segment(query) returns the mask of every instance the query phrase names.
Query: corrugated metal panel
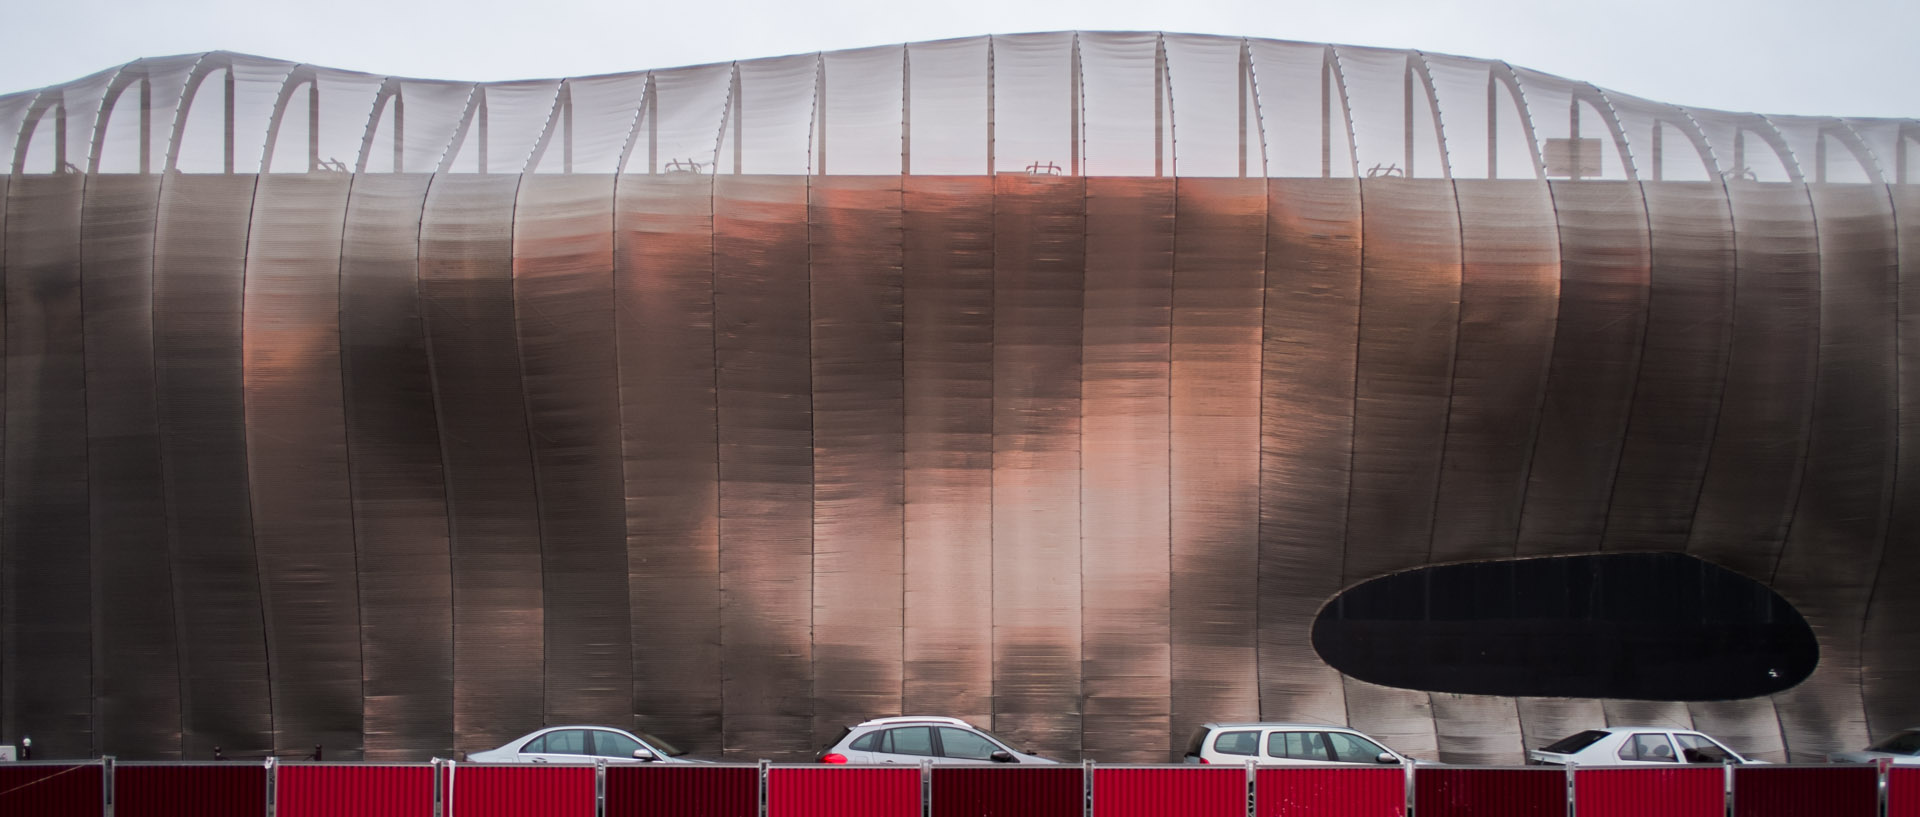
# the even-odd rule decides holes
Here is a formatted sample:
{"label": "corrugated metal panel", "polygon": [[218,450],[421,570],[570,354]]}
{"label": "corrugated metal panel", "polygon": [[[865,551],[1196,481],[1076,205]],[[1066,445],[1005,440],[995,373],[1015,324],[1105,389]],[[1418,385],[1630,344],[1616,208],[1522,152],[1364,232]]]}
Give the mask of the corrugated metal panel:
{"label": "corrugated metal panel", "polygon": [[1564,817],[1567,813],[1566,772],[1559,768],[1515,769],[1485,769],[1420,767],[1415,770],[1415,812],[1421,817]]}
{"label": "corrugated metal panel", "polygon": [[350,178],[341,174],[268,174],[258,183],[247,249],[242,308],[246,461],[269,644],[268,662],[275,749],[284,752],[325,745],[340,758],[359,758],[364,731],[361,715],[364,700],[357,555],[354,541],[339,350],[339,257]]}
{"label": "corrugated metal panel", "polygon": [[421,217],[431,177],[422,174],[382,175],[356,176],[349,199],[342,244],[339,319],[345,414],[358,564],[365,680],[365,760],[403,762],[453,754],[453,606],[445,478],[417,282]]}
{"label": "corrugated metal panel", "polygon": [[1169,438],[1170,318],[1174,256],[1174,180],[1169,178],[1089,178],[1086,203],[1087,248],[1082,351],[1082,529],[1083,683],[1086,690],[1084,752],[1105,762],[1163,763],[1169,761],[1169,734],[1184,742],[1186,735],[1170,728],[1169,555]]}
{"label": "corrugated metal panel", "polygon": [[545,629],[545,724],[593,723],[630,727],[632,716],[632,664],[629,595],[613,299],[613,178],[608,175],[529,174],[523,178],[514,212],[513,268],[514,312],[538,498]]}
{"label": "corrugated metal panel", "polygon": [[902,687],[904,448],[901,182],[897,175],[846,178],[822,177],[811,182],[808,222],[814,465],[814,676],[813,747],[828,746],[846,727],[879,713],[900,712]]}
{"label": "corrugated metal panel", "polygon": [[99,751],[105,754],[161,759],[178,757],[181,749],[181,690],[161,464],[154,373],[152,279],[154,237],[161,176],[153,174],[114,174],[95,177],[87,183],[82,221],[81,278],[88,307],[85,322],[88,440],[87,455],[95,571],[97,633],[93,660],[99,675]]}
{"label": "corrugated metal panel", "polygon": [[1171,767],[1167,768],[1095,768],[1092,817],[1161,817],[1166,814],[1187,817],[1244,817],[1247,806],[1247,782],[1244,768]]}
{"label": "corrugated metal panel", "polygon": [[225,763],[204,765],[152,765],[116,764],[114,775],[115,817],[261,817],[265,812],[266,768],[255,764]]}
{"label": "corrugated metal panel", "polygon": [[34,764],[0,764],[0,814],[23,817],[98,817],[104,812],[103,769],[98,765]]}
{"label": "corrugated metal panel", "polygon": [[905,510],[906,565],[903,711],[938,712],[988,725],[992,716],[992,405],[994,361],[993,178],[909,176],[903,179],[906,455]]}
{"label": "corrugated metal panel", "polygon": [[460,764],[443,772],[448,776],[445,813],[449,817],[519,817],[535,814],[545,817],[593,817],[596,807],[595,768],[582,766],[485,766]]}
{"label": "corrugated metal panel", "polygon": [[759,804],[758,767],[675,765],[609,766],[606,770],[605,816],[611,817],[756,817]]}
{"label": "corrugated metal panel", "polygon": [[1081,750],[1081,476],[1081,355],[1085,236],[1083,180],[1006,174],[995,177],[994,252],[992,555],[994,728],[1019,747],[1045,747],[1048,753],[1076,758]]}
{"label": "corrugated metal panel", "polygon": [[1734,769],[1734,817],[1875,817],[1878,813],[1878,770],[1870,766],[1792,767],[1742,766]]}
{"label": "corrugated metal panel", "polygon": [[432,766],[362,765],[352,766],[282,765],[277,768],[275,796],[277,817],[433,817],[435,770]]}
{"label": "corrugated metal panel", "polygon": [[722,647],[726,750],[746,756],[801,757],[816,749],[811,738],[812,507],[813,475],[809,289],[805,274],[807,258],[807,177],[727,175],[715,178],[713,243],[718,443]]}
{"label": "corrugated metal panel", "polygon": [[1257,656],[1262,314],[1265,268],[1266,191],[1261,180],[1188,178],[1176,185],[1170,398],[1171,576],[1170,580],[1172,731],[1181,736],[1208,721],[1260,718]]}
{"label": "corrugated metal panel", "polygon": [[1084,770],[1074,766],[1026,767],[1011,766],[972,768],[936,767],[933,774],[931,798],[932,817],[1079,817],[1084,811]]}
{"label": "corrugated metal panel", "polygon": [[88,434],[80,262],[83,177],[76,175],[36,175],[18,177],[10,187],[5,228],[5,335],[4,475],[7,488],[0,498],[0,557],[6,565],[7,583],[1,602],[7,624],[4,712],[5,735],[39,734],[44,757],[87,758],[96,752],[94,716],[92,577],[88,477],[85,451]]}
{"label": "corrugated metal panel", "polygon": [[[1342,677],[1322,661],[1310,642],[1311,625],[1322,604],[1344,586],[1340,561],[1330,557],[1331,543],[1343,542],[1346,534],[1361,277],[1361,205],[1357,181],[1326,179],[1272,179],[1269,184],[1262,397],[1261,532],[1258,605],[1261,713],[1264,718],[1338,723],[1348,719]],[[1174,733],[1172,752],[1182,752],[1189,735]]]}
{"label": "corrugated metal panel", "polygon": [[1260,768],[1256,776],[1256,817],[1388,817],[1406,814],[1406,771],[1400,767],[1336,767]]}
{"label": "corrugated metal panel", "polygon": [[1575,774],[1575,810],[1579,817],[1722,817],[1725,810],[1725,789],[1724,770],[1721,766],[1682,767],[1656,768],[1647,767],[1579,770]]}
{"label": "corrugated metal panel", "polygon": [[1888,773],[1888,781],[1886,817],[1920,817],[1920,768],[1891,768]]}
{"label": "corrugated metal panel", "polygon": [[771,769],[767,775],[767,817],[917,817],[922,813],[921,777],[919,768],[857,768],[804,767]]}

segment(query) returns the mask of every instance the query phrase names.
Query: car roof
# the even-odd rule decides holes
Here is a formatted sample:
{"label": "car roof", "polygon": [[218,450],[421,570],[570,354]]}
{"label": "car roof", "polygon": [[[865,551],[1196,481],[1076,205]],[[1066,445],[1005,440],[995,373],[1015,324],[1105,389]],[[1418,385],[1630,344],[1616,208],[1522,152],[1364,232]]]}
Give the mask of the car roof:
{"label": "car roof", "polygon": [[895,724],[922,723],[933,723],[963,726],[972,726],[965,721],[957,718],[942,716],[894,716],[872,719],[855,725],[859,727]]}
{"label": "car roof", "polygon": [[1254,728],[1264,729],[1277,728],[1298,729],[1359,731],[1347,726],[1319,723],[1279,722],[1212,722],[1204,724],[1202,728],[1213,729],[1231,729]]}

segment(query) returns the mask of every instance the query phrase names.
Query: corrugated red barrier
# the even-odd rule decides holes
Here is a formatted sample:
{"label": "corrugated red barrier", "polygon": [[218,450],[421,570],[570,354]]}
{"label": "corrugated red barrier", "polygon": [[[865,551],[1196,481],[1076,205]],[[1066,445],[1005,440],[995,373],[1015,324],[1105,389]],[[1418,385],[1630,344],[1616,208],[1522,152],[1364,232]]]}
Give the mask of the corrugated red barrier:
{"label": "corrugated red barrier", "polygon": [[359,817],[433,817],[435,775],[433,766],[424,765],[314,765],[284,764],[278,767],[275,793],[276,817],[339,817],[344,814]]}
{"label": "corrugated red barrier", "polygon": [[757,766],[703,766],[674,764],[667,765],[608,766],[606,772],[606,817],[755,817],[758,812],[759,785]]}
{"label": "corrugated red barrier", "polygon": [[932,817],[1082,817],[1085,805],[1084,770],[1076,766],[1007,766],[1003,767],[935,767],[932,782]]}
{"label": "corrugated red barrier", "polygon": [[1878,813],[1879,770],[1871,766],[1838,766],[1808,767],[1768,766],[1741,766],[1734,770],[1734,816],[1740,817],[1876,817]]}
{"label": "corrugated red barrier", "polygon": [[1575,772],[1575,808],[1579,817],[1724,817],[1726,785],[1724,767],[1716,766],[1637,767],[1602,769],[1581,769]]}
{"label": "corrugated red barrier", "polygon": [[0,765],[0,815],[79,817],[99,817],[104,809],[103,770],[100,764],[77,765],[73,764],[8,763]]}
{"label": "corrugated red barrier", "polygon": [[1888,775],[1887,809],[1886,817],[1920,817],[1920,767],[1905,767],[1895,766],[1890,769]]}
{"label": "corrugated red barrier", "polygon": [[1453,768],[1422,766],[1415,769],[1415,809],[1419,817],[1564,817],[1567,813],[1566,771],[1555,766],[1515,769],[1480,768]]}
{"label": "corrugated red barrier", "polygon": [[767,788],[768,817],[918,817],[921,813],[921,773],[918,767],[871,768],[825,767],[788,767],[769,769]]}
{"label": "corrugated red barrier", "polygon": [[1406,812],[1406,774],[1402,767],[1303,767],[1260,768],[1256,774],[1256,817],[1403,817]]}
{"label": "corrugated red barrier", "polygon": [[540,817],[594,817],[596,801],[596,770],[591,766],[457,764],[442,773],[450,776],[447,792],[449,817],[524,817],[531,814]]}
{"label": "corrugated red barrier", "polygon": [[1093,817],[1163,817],[1168,814],[1186,817],[1244,817],[1246,812],[1247,782],[1244,767],[1181,767],[1159,768],[1095,768]]}
{"label": "corrugated red barrier", "polygon": [[181,764],[117,763],[114,770],[115,817],[263,817],[266,811],[265,798],[267,775],[264,765],[247,763]]}

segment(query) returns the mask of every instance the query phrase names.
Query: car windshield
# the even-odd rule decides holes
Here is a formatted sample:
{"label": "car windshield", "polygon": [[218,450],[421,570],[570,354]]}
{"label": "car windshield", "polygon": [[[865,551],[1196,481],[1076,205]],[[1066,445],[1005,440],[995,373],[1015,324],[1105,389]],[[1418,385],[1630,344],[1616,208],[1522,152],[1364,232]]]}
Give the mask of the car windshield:
{"label": "car windshield", "polygon": [[1883,752],[1892,754],[1911,755],[1920,754],[1920,730],[1909,730],[1898,733],[1883,740],[1870,747],[1871,751]]}
{"label": "car windshield", "polygon": [[1607,736],[1607,732],[1599,730],[1588,730],[1564,738],[1543,748],[1542,751],[1560,754],[1570,754],[1578,752],[1592,745]]}
{"label": "car windshield", "polygon": [[642,732],[637,734],[647,743],[669,756],[677,757],[687,754],[686,750],[680,749],[654,735]]}

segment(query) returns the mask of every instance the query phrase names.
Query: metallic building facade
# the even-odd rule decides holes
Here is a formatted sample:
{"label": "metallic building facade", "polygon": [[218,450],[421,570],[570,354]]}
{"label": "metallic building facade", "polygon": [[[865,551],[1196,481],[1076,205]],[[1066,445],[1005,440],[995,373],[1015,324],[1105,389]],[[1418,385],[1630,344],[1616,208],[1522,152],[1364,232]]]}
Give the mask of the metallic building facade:
{"label": "metallic building facade", "polygon": [[[204,757],[325,748],[327,759],[412,760],[487,747],[549,722],[624,724],[733,757],[804,758],[858,719],[901,712],[961,715],[1050,755],[1164,762],[1200,721],[1258,719],[1348,722],[1422,758],[1517,764],[1525,748],[1601,723],[1689,723],[1763,758],[1809,760],[1920,721],[1920,457],[1920,286],[1920,121],[1760,116],[1675,107],[1492,62],[1413,52],[1192,35],[1072,32],[965,39],[566,80],[474,84],[385,78],[225,53],[141,60],[60,86],[0,97],[0,134],[13,135],[4,199],[4,469],[0,471],[0,736],[32,735],[39,756]],[[1341,676],[1309,644],[1313,617],[1343,587],[1431,563],[1621,550],[1684,551],[1768,584],[1807,616],[1822,652],[1811,679],[1773,697],[1703,703],[1482,697],[1383,688]]]}

